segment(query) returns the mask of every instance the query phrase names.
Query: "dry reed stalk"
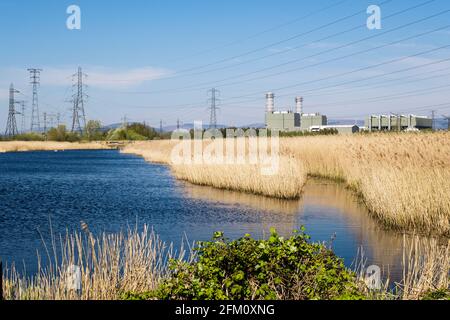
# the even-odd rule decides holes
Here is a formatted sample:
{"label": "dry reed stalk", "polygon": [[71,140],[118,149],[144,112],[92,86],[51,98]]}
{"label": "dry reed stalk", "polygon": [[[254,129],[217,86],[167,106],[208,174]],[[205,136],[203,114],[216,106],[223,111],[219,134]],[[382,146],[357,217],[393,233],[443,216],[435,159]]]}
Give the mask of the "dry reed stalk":
{"label": "dry reed stalk", "polygon": [[[60,248],[56,248],[56,242],[52,240],[52,246],[56,256],[47,268],[39,268],[37,275],[31,278],[25,278],[19,274],[14,266],[5,271],[5,300],[108,300],[119,299],[121,294],[125,292],[148,292],[155,289],[168,273],[168,262],[172,257],[178,259],[184,258],[186,253],[182,246],[178,254],[173,250],[172,245],[168,246],[151,230],[145,225],[142,231],[130,230],[126,233],[108,234],[104,233],[98,237],[94,237],[90,233],[86,234],[75,233],[71,234],[67,233],[65,238],[60,238]],[[82,275],[81,279],[82,289],[81,294],[67,289],[68,269],[71,265],[80,266]],[[60,249],[59,254],[56,249]]]}
{"label": "dry reed stalk", "polygon": [[289,158],[280,158],[280,166],[277,173],[273,175],[263,175],[261,172],[262,166],[249,164],[239,165],[176,165],[172,167],[172,171],[177,179],[183,180],[194,184],[210,186],[221,189],[240,191],[254,194],[274,197],[282,199],[292,199],[299,198],[306,181],[306,171],[296,162]]}
{"label": "dry reed stalk", "polygon": [[[139,155],[148,161],[171,165],[172,171],[177,179],[183,180],[194,184],[201,185],[210,186],[221,189],[239,191],[284,199],[295,199],[300,197],[303,188],[306,181],[306,172],[301,164],[289,157],[281,157],[279,168],[273,175],[263,175],[262,168],[268,165],[263,163],[253,164],[249,159],[249,152],[248,141],[244,140],[247,144],[245,148],[245,162],[242,164],[195,164],[193,160],[191,164],[173,164],[171,160],[172,149],[176,145],[176,141],[165,141],[143,142],[133,144],[125,147],[121,152]],[[194,157],[194,147],[192,142],[191,151],[191,161]],[[204,151],[211,142],[204,142],[203,145]],[[234,154],[238,155],[236,149]],[[237,144],[233,147],[237,148]]]}
{"label": "dry reed stalk", "polygon": [[8,142],[0,142],[0,153],[11,152],[41,151],[46,151],[79,150],[90,150],[111,149],[104,144],[99,142],[74,143],[66,142],[54,142],[46,141],[48,142],[38,141],[27,142],[23,141],[10,141]]}
{"label": "dry reed stalk", "polygon": [[404,237],[403,262],[403,280],[398,285],[400,292],[400,298],[406,300],[416,300],[421,298],[428,293],[440,290],[450,290],[450,240],[445,244],[440,243],[435,239],[422,239],[415,237],[409,240]]}
{"label": "dry reed stalk", "polygon": [[166,164],[170,164],[170,157],[173,148],[177,143],[169,140],[154,140],[156,141],[142,142],[134,142],[136,143],[126,145],[126,147],[121,150],[122,153],[129,154],[134,154],[143,157],[146,161],[155,163]]}
{"label": "dry reed stalk", "polygon": [[[343,181],[360,195],[370,210],[375,216],[388,225],[399,229],[420,231],[445,236],[450,236],[450,132],[440,133],[411,133],[340,136],[318,136],[281,139],[280,154],[282,169],[279,174],[267,179],[254,174],[256,169],[252,166],[232,165],[195,165],[171,166],[176,177],[192,183],[283,198],[298,197],[305,181],[305,175],[314,176]],[[124,149],[124,153],[133,153],[144,156],[146,160],[171,165],[170,154],[176,142],[171,141],[140,142]]]}
{"label": "dry reed stalk", "polygon": [[400,134],[379,134],[369,135],[297,138],[287,141],[282,141],[281,150],[282,154],[290,155],[305,165],[308,174],[338,180],[343,180],[360,195],[372,213],[388,225],[396,228],[420,231],[445,236],[450,236],[450,133],[440,133],[410,134],[402,133]]}

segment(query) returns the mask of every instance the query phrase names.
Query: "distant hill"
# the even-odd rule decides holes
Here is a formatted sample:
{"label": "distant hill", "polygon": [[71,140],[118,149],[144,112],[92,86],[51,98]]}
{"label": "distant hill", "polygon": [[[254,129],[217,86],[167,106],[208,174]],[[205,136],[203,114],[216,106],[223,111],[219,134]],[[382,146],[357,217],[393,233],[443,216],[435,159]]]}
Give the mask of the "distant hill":
{"label": "distant hill", "polygon": [[114,123],[116,124],[112,124],[105,126],[104,126],[100,129],[103,131],[108,131],[112,129],[116,129],[121,127],[122,125],[122,123]]}
{"label": "distant hill", "polygon": [[257,129],[264,128],[267,126],[263,123],[253,123],[251,124],[239,126],[241,128],[253,128]]}
{"label": "distant hill", "polygon": [[435,122],[436,129],[440,130],[444,130],[448,128],[448,120],[444,119],[436,119]]}

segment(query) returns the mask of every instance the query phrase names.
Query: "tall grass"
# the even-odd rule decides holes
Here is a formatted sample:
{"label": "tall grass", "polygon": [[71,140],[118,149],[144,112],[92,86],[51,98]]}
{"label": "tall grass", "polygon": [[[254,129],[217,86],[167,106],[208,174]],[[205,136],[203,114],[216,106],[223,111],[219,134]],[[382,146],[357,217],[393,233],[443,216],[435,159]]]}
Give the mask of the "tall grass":
{"label": "tall grass", "polygon": [[[121,152],[135,154],[142,156],[148,161],[165,164],[170,164],[174,175],[178,179],[199,185],[211,186],[221,189],[240,191],[254,194],[274,197],[282,199],[292,199],[299,198],[306,181],[306,172],[300,163],[289,157],[282,157],[278,172],[275,176],[271,175],[264,175],[261,170],[267,165],[262,162],[253,164],[248,161],[241,164],[194,164],[171,164],[171,154],[173,148],[177,143],[173,141],[152,141],[150,142],[139,142],[125,147]],[[204,146],[209,145],[205,141]]]}
{"label": "tall grass", "polygon": [[337,136],[327,137],[311,137],[303,139],[295,139],[282,143],[281,153],[291,155],[305,166],[309,175],[344,181],[361,196],[370,211],[378,218],[386,224],[396,228],[421,231],[446,236],[450,236],[450,133],[432,133],[428,134],[398,134],[360,135],[348,137]]}
{"label": "tall grass", "polygon": [[0,142],[0,153],[11,152],[41,151],[51,151],[58,150],[56,151],[69,150],[90,150],[105,149],[109,149],[106,145],[98,142],[92,142],[80,143],[76,142],[72,143],[68,142],[58,142],[30,141],[8,141],[6,142]]}
{"label": "tall grass", "polygon": [[176,166],[171,164],[170,155],[175,142],[171,141],[145,142],[127,146],[123,151],[144,156],[146,160],[171,165],[174,175],[178,178],[192,183],[280,198],[297,198],[301,196],[301,192],[307,176],[312,176],[343,181],[361,197],[370,211],[382,222],[392,227],[404,230],[413,230],[450,237],[450,132],[441,133],[409,133],[342,136],[320,136],[289,138],[282,138],[279,152],[281,164],[278,174],[266,177],[259,174],[253,165],[186,165]]}
{"label": "tall grass", "polygon": [[[194,264],[197,260],[195,252],[184,250],[182,245],[177,253],[171,245],[167,245],[148,227],[144,226],[143,230],[131,229],[124,233],[108,234],[104,233],[96,238],[88,231],[84,233],[67,233],[64,237],[60,236],[58,241],[54,236],[46,249],[50,262],[48,266],[40,267],[38,273],[32,277],[23,276],[13,267],[4,271],[3,291],[5,300],[113,300],[120,299],[128,293],[145,294],[158,288],[161,283],[172,275],[169,266],[169,259],[184,260]],[[354,279],[368,299],[394,299],[415,300],[423,298],[429,293],[441,290],[448,293],[449,288],[450,242],[444,243],[412,237],[404,240],[403,266],[404,270],[403,279],[392,288],[387,281],[381,290],[371,290],[364,285],[364,262],[359,263],[355,272],[361,276]],[[81,266],[81,292],[75,292],[68,284],[68,280],[71,275],[68,271],[71,265]],[[288,297],[281,294],[278,298],[282,300]]]}
{"label": "tall grass", "polygon": [[177,179],[187,181],[199,185],[205,185],[223,189],[240,191],[259,195],[270,196],[282,199],[292,199],[300,197],[303,188],[306,181],[306,171],[297,163],[289,159],[281,159],[279,171],[275,178],[270,175],[263,175],[261,172],[262,166],[249,164],[239,165],[239,170],[236,170],[236,165],[179,165],[173,166],[173,173]]}
{"label": "tall grass", "polygon": [[[171,245],[166,245],[149,227],[145,226],[141,232],[136,229],[114,234],[103,234],[97,237],[89,233],[67,233],[65,237],[60,237],[59,243],[54,237],[46,250],[50,263],[42,268],[39,260],[39,271],[35,276],[28,278],[21,276],[13,266],[5,271],[4,291],[4,299],[15,300],[112,300],[119,299],[121,294],[127,292],[147,292],[155,289],[167,273],[168,262],[170,258],[179,258],[184,257],[185,253],[182,247],[177,256]],[[69,267],[74,265],[81,267],[81,293],[72,290],[68,287]]]}
{"label": "tall grass", "polygon": [[403,278],[402,282],[398,284],[399,290],[401,294],[401,298],[405,300],[416,300],[432,292],[439,290],[450,290],[450,241],[445,245],[440,243],[435,239],[425,240],[415,237],[409,240],[405,237],[403,249]]}

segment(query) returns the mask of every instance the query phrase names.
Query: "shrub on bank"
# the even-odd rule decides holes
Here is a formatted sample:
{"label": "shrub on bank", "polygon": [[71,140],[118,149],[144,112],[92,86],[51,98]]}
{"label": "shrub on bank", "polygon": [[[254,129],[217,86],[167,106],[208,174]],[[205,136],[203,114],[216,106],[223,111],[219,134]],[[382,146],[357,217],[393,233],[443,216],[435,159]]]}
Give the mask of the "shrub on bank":
{"label": "shrub on bank", "polygon": [[230,300],[243,299],[247,300],[276,299],[293,299],[297,300],[314,299],[364,299],[363,295],[358,289],[355,275],[345,267],[342,260],[323,244],[309,243],[309,237],[302,232],[296,232],[290,239],[283,239],[273,229],[268,240],[255,240],[248,235],[238,240],[228,241],[221,232],[216,233],[212,241],[208,242],[200,242],[195,249],[198,258],[192,263],[176,260],[171,260],[171,275],[164,281],[154,293],[141,295],[126,294],[122,298],[129,299],[145,299],[152,298],[167,300],[175,299],[180,300]]}
{"label": "shrub on bank", "polygon": [[450,289],[448,288],[444,289],[443,289],[432,291],[430,291],[424,294],[421,298],[421,300],[449,300],[450,302]]}
{"label": "shrub on bank", "polygon": [[20,141],[44,141],[45,139],[43,135],[39,133],[29,132],[31,133],[25,133],[15,136],[13,140]]}

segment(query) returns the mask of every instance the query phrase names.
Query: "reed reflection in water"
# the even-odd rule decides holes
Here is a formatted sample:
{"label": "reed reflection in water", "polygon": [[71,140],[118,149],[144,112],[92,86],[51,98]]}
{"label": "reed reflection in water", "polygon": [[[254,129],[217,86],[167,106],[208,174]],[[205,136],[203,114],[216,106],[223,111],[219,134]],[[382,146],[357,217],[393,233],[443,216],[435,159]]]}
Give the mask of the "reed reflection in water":
{"label": "reed reflection in water", "polygon": [[400,278],[402,270],[401,261],[403,249],[403,234],[381,227],[355,195],[343,185],[321,180],[310,180],[306,185],[303,196],[300,200],[283,200],[201,186],[196,186],[188,183],[180,182],[182,190],[186,196],[195,199],[212,202],[216,206],[234,207],[239,208],[246,207],[269,214],[261,215],[261,226],[263,230],[269,230],[277,220],[276,229],[280,234],[288,236],[295,229],[299,229],[302,225],[306,226],[306,231],[314,241],[325,241],[329,243],[337,254],[344,258],[346,265],[351,266],[357,257],[359,251],[363,251],[367,266],[374,264],[381,267],[385,275],[389,274],[392,279]]}

